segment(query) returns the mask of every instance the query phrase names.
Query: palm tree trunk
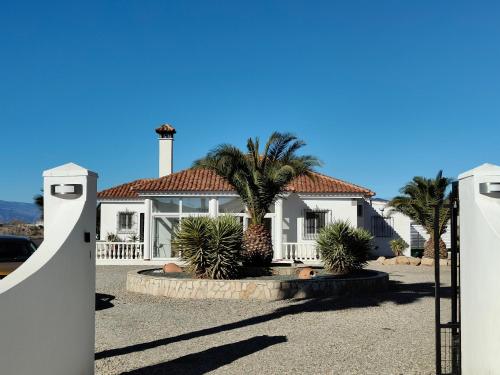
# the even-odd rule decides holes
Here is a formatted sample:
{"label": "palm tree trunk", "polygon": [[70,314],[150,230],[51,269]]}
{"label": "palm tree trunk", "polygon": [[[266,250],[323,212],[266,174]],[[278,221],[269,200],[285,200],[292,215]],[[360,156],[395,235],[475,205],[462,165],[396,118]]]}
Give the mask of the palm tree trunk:
{"label": "palm tree trunk", "polygon": [[[426,241],[424,251],[424,257],[430,258],[434,258],[434,234],[430,233],[430,238]],[[441,259],[446,259],[448,256],[448,254],[445,242],[443,241],[441,237],[440,236],[439,243],[439,254]]]}
{"label": "palm tree trunk", "polygon": [[273,256],[273,247],[271,234],[267,229],[264,224],[250,224],[244,234],[243,241],[243,260],[245,265],[256,266],[268,266],[272,262]]}

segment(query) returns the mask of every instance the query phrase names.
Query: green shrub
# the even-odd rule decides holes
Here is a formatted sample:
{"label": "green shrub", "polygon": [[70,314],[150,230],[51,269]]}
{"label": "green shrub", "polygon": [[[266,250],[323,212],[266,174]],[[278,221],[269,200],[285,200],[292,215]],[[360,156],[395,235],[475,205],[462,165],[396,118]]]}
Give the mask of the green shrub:
{"label": "green shrub", "polygon": [[373,237],[369,232],[364,229],[352,227],[348,221],[338,220],[324,228],[320,232],[317,241],[318,248],[321,254],[325,269],[336,274],[345,274],[360,269],[365,266],[372,248],[372,242]]}
{"label": "green shrub", "polygon": [[398,238],[390,241],[390,245],[393,253],[395,256],[402,256],[404,252],[408,247],[408,245],[402,238]]}
{"label": "green shrub", "polygon": [[106,241],[109,242],[122,242],[122,240],[117,234],[111,233],[110,232],[106,234]]}
{"label": "green shrub", "polygon": [[174,247],[181,252],[181,258],[188,263],[188,271],[193,273],[197,277],[201,278],[222,279],[229,279],[237,277],[240,269],[242,240],[243,232],[241,224],[234,217],[228,216],[222,216],[217,218],[203,217],[190,217],[183,219],[181,223],[176,230],[173,243]]}

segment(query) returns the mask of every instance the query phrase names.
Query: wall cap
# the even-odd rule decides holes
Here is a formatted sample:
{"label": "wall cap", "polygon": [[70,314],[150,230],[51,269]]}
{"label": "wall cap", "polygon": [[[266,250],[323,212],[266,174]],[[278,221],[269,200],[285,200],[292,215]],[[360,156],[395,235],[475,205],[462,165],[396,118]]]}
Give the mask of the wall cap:
{"label": "wall cap", "polygon": [[485,163],[481,165],[468,171],[461,173],[458,177],[459,181],[460,180],[474,176],[500,176],[500,166],[488,163]]}
{"label": "wall cap", "polygon": [[85,176],[89,176],[98,177],[97,173],[84,168],[74,163],[71,162],[48,170],[43,171],[43,177],[66,177]]}

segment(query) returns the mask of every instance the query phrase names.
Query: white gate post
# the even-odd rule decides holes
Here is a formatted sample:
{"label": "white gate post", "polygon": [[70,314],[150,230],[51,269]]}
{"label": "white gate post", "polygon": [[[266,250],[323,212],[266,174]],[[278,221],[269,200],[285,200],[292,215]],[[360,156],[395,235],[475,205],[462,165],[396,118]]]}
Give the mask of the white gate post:
{"label": "white gate post", "polygon": [[459,176],[460,222],[460,285],[462,364],[462,374],[467,375],[496,374],[500,369],[500,188],[500,167],[489,164],[485,164]]}
{"label": "white gate post", "polygon": [[75,164],[70,163],[44,172],[44,218],[45,230],[43,243],[26,262],[0,282],[0,330],[4,339],[0,341],[0,373],[5,374],[32,374],[49,375],[94,374],[95,316],[95,240],[96,218],[96,174]]}

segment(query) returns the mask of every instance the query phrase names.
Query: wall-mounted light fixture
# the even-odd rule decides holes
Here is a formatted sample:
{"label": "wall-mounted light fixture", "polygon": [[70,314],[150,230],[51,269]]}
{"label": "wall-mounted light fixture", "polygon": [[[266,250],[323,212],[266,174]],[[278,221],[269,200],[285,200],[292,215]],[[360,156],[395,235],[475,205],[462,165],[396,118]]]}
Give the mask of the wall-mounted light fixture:
{"label": "wall-mounted light fixture", "polygon": [[83,192],[83,188],[81,184],[55,184],[51,186],[51,195],[61,198],[66,199],[75,199],[81,196]]}

